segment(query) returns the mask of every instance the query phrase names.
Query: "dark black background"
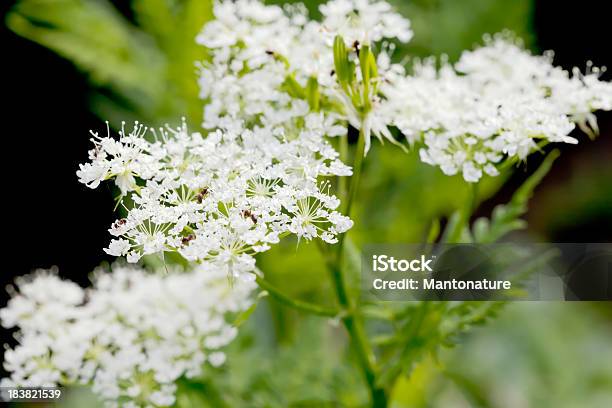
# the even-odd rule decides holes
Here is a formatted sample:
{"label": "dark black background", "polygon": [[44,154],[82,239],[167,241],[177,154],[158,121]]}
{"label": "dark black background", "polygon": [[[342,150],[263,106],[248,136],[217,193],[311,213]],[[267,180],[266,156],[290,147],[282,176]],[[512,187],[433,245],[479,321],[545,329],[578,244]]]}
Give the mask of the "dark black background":
{"label": "dark black background", "polygon": [[[87,282],[87,273],[107,257],[102,251],[109,239],[107,229],[113,220],[113,201],[109,189],[91,190],[78,183],[75,173],[79,162],[85,162],[90,145],[87,133],[89,129],[104,129],[104,123],[90,113],[88,107],[88,83],[73,65],[45,48],[23,39],[8,31],[3,22],[0,31],[2,50],[2,100],[2,203],[3,269],[0,279],[0,289],[17,277],[37,268],[47,268],[56,264],[63,275],[83,284]],[[605,8],[607,1],[548,1],[537,1],[534,19],[539,49],[555,49],[557,63],[566,67],[576,66],[583,67],[589,58],[597,65],[612,66],[610,14]],[[603,135],[596,141],[565,149],[565,154],[582,157],[593,152],[608,152],[606,157],[612,158],[611,115],[599,115]],[[611,219],[594,220],[586,225],[576,226],[576,231],[564,231],[550,238],[579,237],[579,240],[611,241]],[[552,178],[563,179],[571,169],[566,165],[572,161],[565,158],[556,165]],[[2,17],[14,2],[5,1],[0,4]],[[5,305],[6,297],[3,289],[0,304]],[[7,335],[3,334],[0,340],[7,341]],[[501,191],[499,200],[508,193]]]}

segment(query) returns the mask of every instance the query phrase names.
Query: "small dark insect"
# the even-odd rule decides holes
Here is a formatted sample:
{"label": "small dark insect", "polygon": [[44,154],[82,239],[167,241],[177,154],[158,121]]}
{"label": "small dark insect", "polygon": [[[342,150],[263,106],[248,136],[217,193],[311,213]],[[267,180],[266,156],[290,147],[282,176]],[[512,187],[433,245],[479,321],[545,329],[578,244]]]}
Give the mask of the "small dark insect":
{"label": "small dark insect", "polygon": [[192,234],[189,234],[181,239],[181,241],[182,245],[186,245],[196,237]]}
{"label": "small dark insect", "polygon": [[204,198],[208,193],[208,188],[204,188],[196,195],[196,199],[199,204],[201,204]]}
{"label": "small dark insect", "polygon": [[127,220],[124,218],[123,218],[116,221],[115,222],[113,226],[116,228],[117,228],[126,224]]}
{"label": "small dark insect", "polygon": [[265,53],[269,55],[274,55],[275,53],[274,51],[270,50],[266,50]]}
{"label": "small dark insect", "polygon": [[257,218],[251,211],[247,209],[248,210],[243,210],[242,213],[243,217],[248,218],[250,218],[255,225],[257,222]]}
{"label": "small dark insect", "polygon": [[358,54],[360,50],[360,44],[358,40],[355,40],[353,44],[353,47]]}
{"label": "small dark insect", "polygon": [[333,76],[335,74],[335,70],[333,68],[330,73],[330,76]]}

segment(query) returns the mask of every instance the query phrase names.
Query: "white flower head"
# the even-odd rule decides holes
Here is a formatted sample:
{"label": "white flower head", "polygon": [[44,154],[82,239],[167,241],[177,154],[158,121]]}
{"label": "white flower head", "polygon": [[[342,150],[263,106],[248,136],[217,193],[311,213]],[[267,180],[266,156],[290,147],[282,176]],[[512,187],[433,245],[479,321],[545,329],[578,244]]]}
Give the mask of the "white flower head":
{"label": "white flower head", "polygon": [[[300,111],[286,115],[285,122],[272,126],[246,129],[238,122],[223,130],[217,130],[204,137],[200,134],[188,132],[185,125],[177,129],[166,128],[152,133],[152,140],[129,138],[124,142],[130,145],[123,148],[124,135],[117,140],[110,137],[97,140],[99,144],[113,145],[118,152],[128,149],[136,143],[139,152],[131,157],[132,176],[137,186],[126,199],[126,217],[115,221],[109,230],[115,237],[105,251],[113,256],[126,256],[129,262],[136,262],[145,254],[160,254],[167,251],[178,252],[190,261],[208,262],[236,277],[249,277],[254,268],[254,254],[268,250],[283,235],[292,233],[304,239],[322,238],[329,242],[347,229],[332,228],[335,224],[328,217],[337,217],[335,209],[340,202],[318,183],[320,178],[351,175],[351,169],[338,160],[338,153],[325,141],[323,133],[329,126],[320,115]],[[302,203],[315,200],[328,210],[316,212],[316,221],[308,228],[296,226],[309,224],[297,210]]]}
{"label": "white flower head", "polygon": [[115,265],[112,272],[97,270],[92,288],[84,289],[71,282],[60,279],[55,272],[38,271],[35,275],[17,280],[17,290],[0,315],[4,328],[18,328],[18,346],[5,352],[5,367],[11,376],[3,380],[3,385],[17,387],[38,387],[76,384],[88,385],[111,407],[126,403],[134,407],[169,406],[174,404],[177,378],[198,376],[207,362],[213,366],[223,364],[225,358],[222,348],[236,336],[236,329],[226,321],[229,316],[247,309],[252,303],[253,282],[236,281],[230,288],[225,272],[203,266],[189,272],[174,271],[166,275],[150,274],[138,267]]}
{"label": "white flower head", "polygon": [[497,165],[508,160],[519,161],[550,143],[578,143],[576,138],[569,136],[576,124],[589,133],[598,129],[592,112],[599,109],[608,110],[612,108],[612,84],[597,80],[599,70],[592,68],[584,75],[575,70],[573,75],[552,65],[551,53],[536,57],[526,51],[515,41],[509,39],[507,34],[486,38],[486,45],[473,51],[465,51],[454,67],[442,59],[440,68],[436,67],[437,61],[430,59],[415,64],[413,75],[405,75],[402,69],[393,70],[388,82],[383,85],[387,113],[393,123],[406,137],[410,144],[421,143],[420,155],[423,162],[440,167],[446,175],[461,173],[467,182],[477,182],[485,174],[495,177],[499,172]]}

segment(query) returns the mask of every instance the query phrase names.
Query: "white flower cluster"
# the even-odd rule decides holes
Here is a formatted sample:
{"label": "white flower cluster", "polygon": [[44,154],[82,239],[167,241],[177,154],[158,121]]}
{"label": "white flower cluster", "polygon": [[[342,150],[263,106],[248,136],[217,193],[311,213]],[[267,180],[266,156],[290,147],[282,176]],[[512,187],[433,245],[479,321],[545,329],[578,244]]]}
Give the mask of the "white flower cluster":
{"label": "white flower cluster", "polygon": [[386,98],[386,107],[393,122],[407,138],[410,143],[423,142],[424,147],[419,150],[422,161],[440,167],[446,175],[461,173],[467,182],[477,182],[484,173],[494,176],[498,174],[498,164],[505,160],[523,160],[531,153],[551,142],[578,143],[570,134],[577,122],[585,131],[598,131],[593,111],[612,109],[612,84],[600,81],[598,69],[589,67],[589,72],[582,74],[576,69],[572,75],[560,68],[552,65],[552,55],[534,56],[503,34],[486,39],[486,45],[473,51],[464,52],[454,67],[443,61],[438,69],[435,60],[428,60],[415,65],[413,75],[405,75],[400,71],[382,88]]}
{"label": "white flower cluster", "polygon": [[[550,142],[577,143],[576,139],[569,136],[576,123],[589,134],[597,132],[594,110],[610,110],[612,89],[610,84],[599,80],[600,71],[589,66],[586,75],[575,69],[573,75],[552,65],[552,55],[533,56],[505,33],[487,39],[484,47],[465,53],[454,66],[442,61],[440,69],[434,59],[415,64],[413,74],[407,75],[403,65],[392,63],[389,52],[380,42],[388,38],[407,43],[412,35],[409,22],[398,14],[384,1],[352,0],[333,0],[320,6],[322,21],[310,20],[303,7],[266,6],[256,0],[240,0],[235,2],[218,2],[215,7],[216,20],[207,23],[197,41],[210,49],[212,61],[202,65],[200,78],[201,96],[207,100],[203,127],[213,129],[238,119],[263,127],[281,121],[296,99],[308,99],[309,86],[315,86],[320,102],[315,108],[325,113],[323,133],[328,136],[343,135],[346,121],[356,128],[363,127],[366,135],[366,154],[370,146],[369,133],[396,142],[388,128],[397,127],[411,143],[425,144],[420,150],[421,161],[440,167],[446,175],[462,173],[466,181],[477,182],[485,173],[495,177],[499,172],[499,164],[505,160],[518,161]],[[378,93],[367,96],[372,104],[368,113],[356,112],[354,104],[337,82],[334,72],[333,38],[337,35],[343,36],[353,62],[359,66],[359,47],[364,44],[377,44]],[[359,68],[356,73],[358,82],[362,77]]]}
{"label": "white flower cluster", "polygon": [[[257,0],[220,1],[214,6],[215,19],[206,25],[196,40],[210,50],[211,62],[202,64],[200,79],[201,96],[208,101],[204,113],[203,128],[212,129],[224,126],[228,121],[243,120],[251,124],[266,126],[282,121],[296,99],[308,99],[308,93],[313,92],[320,100],[320,105],[310,107],[325,114],[323,133],[327,136],[346,135],[346,120],[358,128],[362,125],[355,117],[352,106],[337,83],[334,68],[333,42],[336,35],[342,35],[347,47],[352,50],[351,58],[358,64],[358,50],[361,45],[392,39],[407,43],[412,36],[409,21],[394,11],[387,2],[364,0],[333,0],[319,7],[323,18],[320,22],[308,18],[305,8],[297,6],[266,6]],[[392,138],[387,129],[374,112],[368,118],[367,126],[379,137]]]}
{"label": "white flower cluster", "polygon": [[[147,128],[137,124],[129,134],[122,130],[119,140],[94,134],[95,147],[90,153],[90,163],[82,164],[77,174],[82,182],[95,189],[103,180],[114,179],[122,194],[127,216],[115,222],[109,231],[116,237],[105,251],[133,262],[148,254],[176,251],[189,260],[213,264],[231,276],[252,277],[255,254],[266,250],[283,236],[291,233],[302,239],[320,238],[330,244],[353,225],[351,220],[337,212],[339,202],[322,178],[351,175],[351,170],[343,164],[325,137],[346,135],[346,122],[364,129],[366,154],[371,133],[396,143],[389,127],[397,127],[412,145],[419,144],[421,161],[438,166],[447,175],[461,173],[467,182],[477,182],[485,174],[497,176],[500,163],[524,160],[529,154],[551,142],[576,143],[569,135],[577,122],[585,130],[598,130],[592,111],[612,109],[612,85],[598,80],[598,69],[572,75],[552,65],[552,55],[533,56],[503,35],[489,38],[485,46],[464,54],[455,65],[428,60],[416,64],[410,76],[400,64],[392,63],[389,53],[380,49],[376,58],[372,84],[356,84],[365,76],[359,48],[388,38],[406,42],[411,38],[410,24],[383,1],[333,0],[321,6],[322,21],[309,20],[303,7],[267,6],[256,0],[216,2],[214,10],[216,19],[204,27],[197,40],[210,50],[211,61],[201,65],[201,96],[206,100],[203,127],[208,134],[189,133],[185,127],[147,135]],[[342,33],[354,73],[337,76],[334,44],[335,35]]]}
{"label": "white flower cluster", "polygon": [[113,178],[123,193],[127,216],[116,221],[109,230],[115,237],[106,252],[115,256],[127,256],[128,262],[137,262],[143,255],[171,251],[178,252],[188,260],[208,263],[232,277],[251,278],[255,262],[253,255],[266,250],[282,236],[291,233],[302,239],[320,238],[329,243],[335,243],[337,234],[347,231],[353,222],[336,210],[340,203],[336,197],[328,194],[329,182],[319,182],[320,177],[350,175],[352,170],[337,159],[338,154],[323,138],[323,115],[309,112],[306,102],[296,100],[291,111],[287,111],[283,125],[245,129],[237,121],[229,128],[214,131],[204,137],[199,133],[189,133],[185,125],[177,129],[163,129],[151,133],[152,141],[145,139],[146,128],[137,124],[130,134],[121,131],[119,140],[110,137],[94,137],[95,148],[90,152],[91,163],[83,164],[77,174],[82,182],[93,188],[102,180]]}
{"label": "white flower cluster", "polygon": [[7,387],[39,387],[82,384],[91,385],[93,390],[108,406],[135,407],[160,407],[174,405],[177,379],[183,376],[192,377],[200,375],[206,362],[214,366],[222,365],[226,357],[220,349],[235,338],[237,330],[225,319],[250,307],[254,283],[238,282],[230,288],[226,275],[215,269],[170,274],[163,276],[147,273],[138,267],[115,265],[111,274],[98,270],[92,287],[86,290],[71,282],[60,279],[54,272],[40,271],[33,276],[17,280],[17,290],[7,307],[0,311],[2,325],[6,328],[17,328],[17,347],[5,351],[4,366],[11,375],[0,383]]}
{"label": "white flower cluster", "polygon": [[[337,235],[351,229],[352,221],[338,212],[339,200],[328,193],[330,184],[320,179],[331,176],[350,176],[351,169],[338,160],[338,154],[324,138],[345,134],[347,130],[343,108],[332,108],[341,102],[333,73],[334,63],[332,45],[335,34],[341,32],[352,42],[397,38],[406,42],[411,36],[409,23],[391,10],[387,3],[358,0],[334,0],[320,8],[325,18],[320,23],[308,19],[303,7],[280,8],[252,0],[216,2],[215,20],[207,24],[197,40],[211,50],[212,62],[202,65],[200,80],[201,97],[207,100],[203,126],[208,134],[188,133],[185,128],[162,131],[147,139],[147,128],[137,124],[131,132],[121,131],[119,140],[94,134],[95,147],[90,153],[90,163],[82,164],[77,174],[81,182],[95,189],[103,180],[114,179],[122,193],[127,216],[114,223],[109,232],[116,237],[105,251],[113,256],[126,256],[131,263],[148,254],[176,251],[189,260],[210,263],[233,276],[252,277],[255,254],[266,250],[281,237],[290,233],[307,240],[319,238],[328,243],[336,243]],[[374,120],[372,129],[381,129]]]}

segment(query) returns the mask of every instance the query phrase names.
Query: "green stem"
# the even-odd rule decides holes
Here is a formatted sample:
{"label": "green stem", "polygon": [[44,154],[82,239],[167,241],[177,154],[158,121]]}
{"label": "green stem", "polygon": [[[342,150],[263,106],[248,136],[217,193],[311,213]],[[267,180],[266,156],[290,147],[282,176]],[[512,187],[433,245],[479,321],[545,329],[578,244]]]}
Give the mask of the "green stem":
{"label": "green stem", "polygon": [[[330,271],[338,302],[345,313],[342,318],[343,324],[348,333],[359,363],[370,391],[372,408],[387,408],[387,397],[384,390],[376,385],[375,356],[367,337],[363,324],[355,306],[349,295],[343,274],[343,251],[346,233],[340,236],[334,252],[331,256],[326,256],[327,265]],[[355,152],[353,170],[350,186],[344,212],[345,216],[350,216],[353,201],[359,184],[365,149],[365,133],[361,125],[358,143]]]}
{"label": "green stem", "polygon": [[364,130],[362,125],[359,131],[359,137],[355,153],[353,169],[353,174],[351,178],[351,182],[345,207],[344,213],[346,216],[350,216],[350,214],[355,195],[359,185],[362,166],[365,150],[365,137]]}
{"label": "green stem", "polygon": [[339,258],[335,258],[334,262],[328,263],[338,301],[345,313],[342,319],[343,324],[348,333],[355,353],[364,375],[367,384],[369,388],[373,408],[387,408],[387,397],[384,390],[377,386],[374,354],[368,341],[363,325],[349,296],[346,287]]}
{"label": "green stem", "polygon": [[338,310],[317,305],[296,299],[289,296],[284,293],[262,277],[256,274],[256,281],[259,286],[271,294],[275,299],[284,304],[297,310],[321,316],[330,317],[337,317],[341,314]]}
{"label": "green stem", "polygon": [[[348,163],[348,131],[347,134],[339,137],[339,148],[340,160],[344,163]],[[342,201],[346,200],[347,192],[347,177],[339,177],[339,194]]]}

